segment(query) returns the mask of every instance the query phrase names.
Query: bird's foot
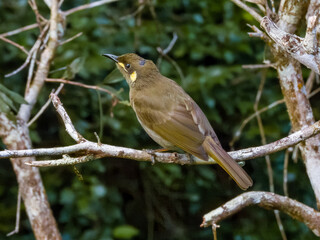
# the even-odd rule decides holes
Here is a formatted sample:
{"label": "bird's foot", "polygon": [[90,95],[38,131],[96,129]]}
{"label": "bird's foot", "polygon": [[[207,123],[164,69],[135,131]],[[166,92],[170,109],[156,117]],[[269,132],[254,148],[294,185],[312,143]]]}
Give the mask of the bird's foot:
{"label": "bird's foot", "polygon": [[162,148],[160,149],[143,149],[143,151],[144,151],[151,155],[151,163],[153,166],[156,162],[156,153],[168,151],[168,149]]}
{"label": "bird's foot", "polygon": [[190,164],[194,164],[194,156],[193,155],[189,153],[185,153],[188,157]]}

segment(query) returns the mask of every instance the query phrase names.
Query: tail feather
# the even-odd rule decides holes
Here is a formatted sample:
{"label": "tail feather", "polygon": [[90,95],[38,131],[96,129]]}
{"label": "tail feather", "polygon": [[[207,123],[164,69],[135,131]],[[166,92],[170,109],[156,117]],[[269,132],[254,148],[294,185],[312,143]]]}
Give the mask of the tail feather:
{"label": "tail feather", "polygon": [[216,161],[233,179],[238,185],[241,189],[245,190],[250,187],[252,186],[253,182],[251,178],[237,162],[231,158],[229,154],[225,151],[213,140],[211,136],[207,136],[204,141],[202,145],[208,155]]}

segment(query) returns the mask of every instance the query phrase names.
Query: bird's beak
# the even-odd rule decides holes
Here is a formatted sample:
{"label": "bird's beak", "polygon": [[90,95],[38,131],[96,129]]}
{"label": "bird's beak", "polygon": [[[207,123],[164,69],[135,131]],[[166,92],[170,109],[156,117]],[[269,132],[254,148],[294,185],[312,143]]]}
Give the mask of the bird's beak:
{"label": "bird's beak", "polygon": [[110,54],[105,54],[101,55],[104,56],[112,60],[117,63],[120,62],[118,60],[118,56]]}

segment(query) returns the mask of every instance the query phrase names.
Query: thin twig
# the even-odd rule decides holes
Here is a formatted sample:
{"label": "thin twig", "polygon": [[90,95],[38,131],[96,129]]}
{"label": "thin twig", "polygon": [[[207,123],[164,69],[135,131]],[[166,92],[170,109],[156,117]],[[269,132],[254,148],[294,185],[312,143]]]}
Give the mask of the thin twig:
{"label": "thin twig", "polygon": [[146,3],[142,4],[138,7],[138,9],[132,13],[128,15],[124,16],[121,17],[120,20],[121,21],[125,20],[129,18],[134,17],[141,12],[143,12],[141,11],[145,8],[145,4]]}
{"label": "thin twig", "polygon": [[[239,128],[235,133],[233,138],[229,143],[230,148],[233,149],[234,149],[234,145],[239,139],[245,126],[253,119],[258,115],[256,114],[260,114],[281,104],[285,102],[285,100],[283,99],[281,99],[274,102],[263,108],[262,108],[256,112],[255,112],[244,120],[242,122]],[[310,98],[314,96],[318,93],[320,92],[320,87],[312,91],[308,96],[308,98]]]}
{"label": "thin twig", "polygon": [[229,144],[232,149],[235,143],[240,137],[242,133],[242,131],[247,124],[259,114],[260,114],[266,111],[275,107],[280,104],[284,103],[285,102],[284,99],[280,99],[259,110],[255,112],[244,120],[241,124],[239,128],[235,133],[233,138],[230,142]]}
{"label": "thin twig", "polygon": [[292,148],[288,148],[285,152],[284,162],[283,173],[283,187],[284,195],[288,197],[289,197],[288,190],[288,185],[287,187],[288,179],[288,169],[289,157],[289,153],[292,152]]}
{"label": "thin twig", "polygon": [[172,49],[176,42],[178,38],[177,34],[174,31],[173,36],[173,37],[169,44],[164,50],[160,47],[157,47],[157,51],[159,52],[161,56],[159,57],[157,65],[160,65],[161,63],[162,57],[166,58],[176,69],[182,81],[184,81],[184,76],[183,72],[180,67],[175,60],[168,56],[168,54]]}
{"label": "thin twig", "polygon": [[55,93],[51,93],[50,96],[50,98],[54,106],[64,122],[66,129],[67,133],[78,143],[85,141],[85,140],[81,135],[81,134],[77,132],[70,118],[66,112],[64,108],[63,108],[59,98],[58,97]]}
{"label": "thin twig", "polygon": [[[103,4],[114,2],[119,0],[101,0],[103,1],[98,1],[91,3],[79,6],[68,10],[64,12],[64,15],[67,16],[79,11],[99,6]],[[5,37],[15,35],[20,33],[26,31],[37,28],[38,27],[38,23],[34,23],[11,31],[0,34],[0,37]]]}
{"label": "thin twig", "polygon": [[162,54],[167,55],[172,49],[176,42],[178,38],[178,36],[174,31],[173,36],[173,37],[168,46],[163,51],[160,47],[161,50],[160,50]]}
{"label": "thin twig", "polygon": [[46,19],[40,14],[36,3],[35,0],[28,0],[28,2],[30,6],[35,14],[37,23],[38,23],[38,28],[39,26],[40,31],[42,31],[42,21],[47,21],[47,19]]}
{"label": "thin twig", "polygon": [[21,193],[19,189],[18,191],[17,201],[16,218],[15,229],[9,233],[8,232],[7,237],[11,236],[15,234],[19,233],[20,218],[21,206]]}
{"label": "thin twig", "polygon": [[39,24],[35,23],[33,24],[32,24],[16,29],[15,30],[0,34],[1,37],[5,37],[15,35],[25,31],[33,29],[38,27],[38,25]]}
{"label": "thin twig", "polygon": [[110,91],[104,88],[92,85],[89,85],[77,82],[67,80],[63,79],[60,79],[48,78],[44,81],[49,82],[57,82],[66,84],[73,85],[85,88],[92,89],[108,93],[109,94],[114,97],[116,96]]}
{"label": "thin twig", "polygon": [[[273,171],[270,156],[266,154],[265,158],[267,166],[270,193],[275,191],[273,177]],[[254,109],[256,113],[258,110],[258,105],[261,98],[266,78],[266,70],[264,70],[263,72],[262,70],[262,75],[261,80],[257,94],[256,99],[254,106]],[[263,125],[262,120],[259,114],[256,115],[256,116],[259,128],[260,135],[261,137],[261,141],[263,145],[266,145],[266,140],[265,133]],[[279,213],[279,211],[275,210],[274,211],[275,216],[281,235],[283,240],[287,239],[281,219]]]}
{"label": "thin twig", "polygon": [[59,43],[60,46],[70,42],[79,37],[84,33],[80,32],[78,33],[72,37],[66,40]]}
{"label": "thin twig", "polygon": [[41,40],[43,36],[47,31],[49,27],[47,24],[39,36],[37,40],[33,46],[28,53],[28,56],[24,63],[17,69],[10,73],[5,75],[7,78],[12,76],[16,74],[25,68],[29,63],[35,51],[36,52],[37,52],[40,46],[41,42]]}
{"label": "thin twig", "polygon": [[[36,115],[29,121],[27,125],[28,125],[29,128],[42,114],[47,108],[50,104],[51,103],[51,99],[49,98],[47,101],[42,107]],[[55,92],[54,90],[54,94],[58,95],[62,89],[64,85],[62,82],[57,89]]]}
{"label": "thin twig", "polygon": [[[262,93],[266,78],[266,71],[263,71],[260,84],[259,87],[256,97],[255,103],[254,106],[254,111],[257,112],[258,112],[258,107],[260,99],[261,99]],[[270,157],[271,156],[267,155],[265,156],[268,172],[269,183],[270,191],[273,192],[274,192],[273,173]],[[266,139],[263,125],[262,120],[259,114],[256,114],[256,116],[258,124],[262,144],[265,145],[266,143]]]}
{"label": "thin twig", "polygon": [[119,0],[101,0],[99,1],[98,1],[82,5],[68,10],[63,13],[63,14],[67,16],[76,12],[81,11],[87,9],[93,8],[104,4],[114,2]]}
{"label": "thin twig", "polygon": [[314,209],[304,204],[290,198],[278,195],[274,193],[266,192],[257,192],[253,191],[251,192],[247,192],[240,195],[229,201],[218,208],[211,211],[203,216],[203,221],[200,227],[206,227],[210,226],[214,223],[216,224],[226,218],[229,217],[247,207],[256,205],[263,208],[270,210],[271,209],[278,210],[287,214],[293,218],[306,224],[315,234],[315,235],[320,236],[320,213]]}
{"label": "thin twig", "polygon": [[25,68],[29,63],[32,56],[32,52],[30,50],[30,54],[29,52],[28,56],[23,64],[19,67],[13,71],[5,75],[6,78],[8,78],[16,74]]}
{"label": "thin twig", "polygon": [[25,91],[25,95],[27,91],[29,91],[30,86],[34,72],[34,67],[36,62],[37,50],[35,50],[32,55],[29,68],[28,71],[27,81]]}
{"label": "thin twig", "polygon": [[315,79],[315,75],[316,75],[314,71],[311,70],[305,85],[306,87],[307,94],[310,94],[311,90],[312,90]]}
{"label": "thin twig", "polygon": [[0,39],[18,48],[26,54],[28,55],[30,53],[21,45],[20,45],[13,41],[2,36],[0,36]]}

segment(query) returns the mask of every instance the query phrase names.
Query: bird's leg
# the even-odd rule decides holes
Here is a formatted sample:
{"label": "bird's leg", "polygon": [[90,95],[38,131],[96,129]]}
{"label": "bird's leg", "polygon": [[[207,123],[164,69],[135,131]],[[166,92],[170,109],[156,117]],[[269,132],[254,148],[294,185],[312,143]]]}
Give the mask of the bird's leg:
{"label": "bird's leg", "polygon": [[155,152],[165,152],[170,150],[166,148],[162,148],[153,150]]}

